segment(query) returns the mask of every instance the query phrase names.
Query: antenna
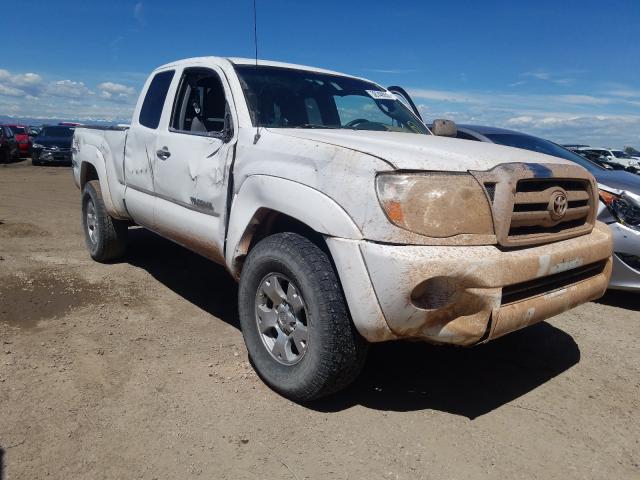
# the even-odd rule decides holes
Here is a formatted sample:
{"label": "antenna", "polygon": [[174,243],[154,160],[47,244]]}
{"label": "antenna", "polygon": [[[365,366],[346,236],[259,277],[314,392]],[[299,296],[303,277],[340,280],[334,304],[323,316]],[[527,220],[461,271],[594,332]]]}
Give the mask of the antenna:
{"label": "antenna", "polygon": [[258,48],[257,27],[257,15],[256,0],[253,0],[253,9],[254,31],[254,35],[255,57],[255,62],[256,68],[258,65]]}
{"label": "antenna", "polygon": [[[257,15],[256,0],[253,0],[253,12],[254,34],[255,60],[255,66],[257,72],[258,62],[258,48],[257,25]],[[254,138],[254,146],[257,142],[261,136],[259,132],[259,127],[258,120],[256,114],[256,132]]]}

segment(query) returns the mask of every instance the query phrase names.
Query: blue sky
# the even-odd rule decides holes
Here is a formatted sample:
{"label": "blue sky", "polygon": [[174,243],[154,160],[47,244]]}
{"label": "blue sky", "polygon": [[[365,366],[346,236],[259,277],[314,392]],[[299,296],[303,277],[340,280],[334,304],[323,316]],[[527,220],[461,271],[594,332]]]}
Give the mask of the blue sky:
{"label": "blue sky", "polygon": [[[427,1],[393,2],[329,1],[317,2],[258,0],[259,57],[324,67],[369,78],[384,85],[401,84],[411,92],[426,118],[451,118],[457,121],[509,127],[560,141],[619,146],[640,144],[640,0],[493,1]],[[28,9],[12,17],[3,14],[0,23],[5,52],[0,57],[0,116],[127,121],[147,73],[158,65],[179,58],[204,55],[253,56],[252,4],[250,0],[206,1],[52,1],[31,0]]]}

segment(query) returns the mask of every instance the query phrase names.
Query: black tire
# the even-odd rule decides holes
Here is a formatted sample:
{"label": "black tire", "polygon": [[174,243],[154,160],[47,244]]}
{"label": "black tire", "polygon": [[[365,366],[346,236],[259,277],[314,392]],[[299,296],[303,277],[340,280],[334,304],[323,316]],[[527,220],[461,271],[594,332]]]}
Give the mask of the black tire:
{"label": "black tire", "polygon": [[32,158],[32,165],[35,166],[40,166],[41,164],[42,163],[38,160],[33,160]]}
{"label": "black tire", "polygon": [[[99,181],[93,180],[85,184],[82,197],[82,222],[86,244],[92,258],[99,262],[108,262],[122,257],[126,250],[128,228],[126,222],[120,221],[113,218],[107,213],[102,197]],[[87,216],[89,212],[93,213],[92,217]]]}
{"label": "black tire", "polygon": [[[261,378],[272,388],[284,396],[298,402],[307,402],[329,395],[346,387],[358,376],[365,362],[368,344],[359,334],[352,323],[338,279],[328,256],[316,245],[304,237],[294,233],[279,233],[263,239],[249,253],[242,271],[239,286],[239,314],[242,331],[250,359]],[[257,312],[259,297],[260,287],[272,273],[291,280],[303,300],[308,335],[304,353],[296,363],[287,365],[277,360],[267,346],[258,325]]]}

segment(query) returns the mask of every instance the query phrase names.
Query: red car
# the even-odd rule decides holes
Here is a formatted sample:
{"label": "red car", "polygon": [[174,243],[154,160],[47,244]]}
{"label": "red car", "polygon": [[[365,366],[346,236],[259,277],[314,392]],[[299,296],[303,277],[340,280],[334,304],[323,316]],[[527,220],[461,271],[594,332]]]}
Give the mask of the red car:
{"label": "red car", "polygon": [[32,139],[29,135],[29,127],[25,125],[13,124],[6,125],[13,131],[14,135],[19,147],[20,157],[29,157],[32,143]]}

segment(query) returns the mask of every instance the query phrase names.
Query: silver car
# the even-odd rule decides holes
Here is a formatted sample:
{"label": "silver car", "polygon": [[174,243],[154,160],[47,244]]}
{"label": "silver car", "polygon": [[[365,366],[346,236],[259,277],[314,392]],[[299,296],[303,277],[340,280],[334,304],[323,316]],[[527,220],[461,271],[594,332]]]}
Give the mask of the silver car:
{"label": "silver car", "polygon": [[491,127],[470,125],[458,125],[456,138],[494,143],[543,153],[566,159],[579,164],[592,173],[597,180],[600,191],[600,200],[598,219],[608,224],[612,230],[614,239],[613,271],[609,288],[623,290],[640,290],[640,176],[621,170],[608,170],[567,149],[547,140],[515,131]]}

